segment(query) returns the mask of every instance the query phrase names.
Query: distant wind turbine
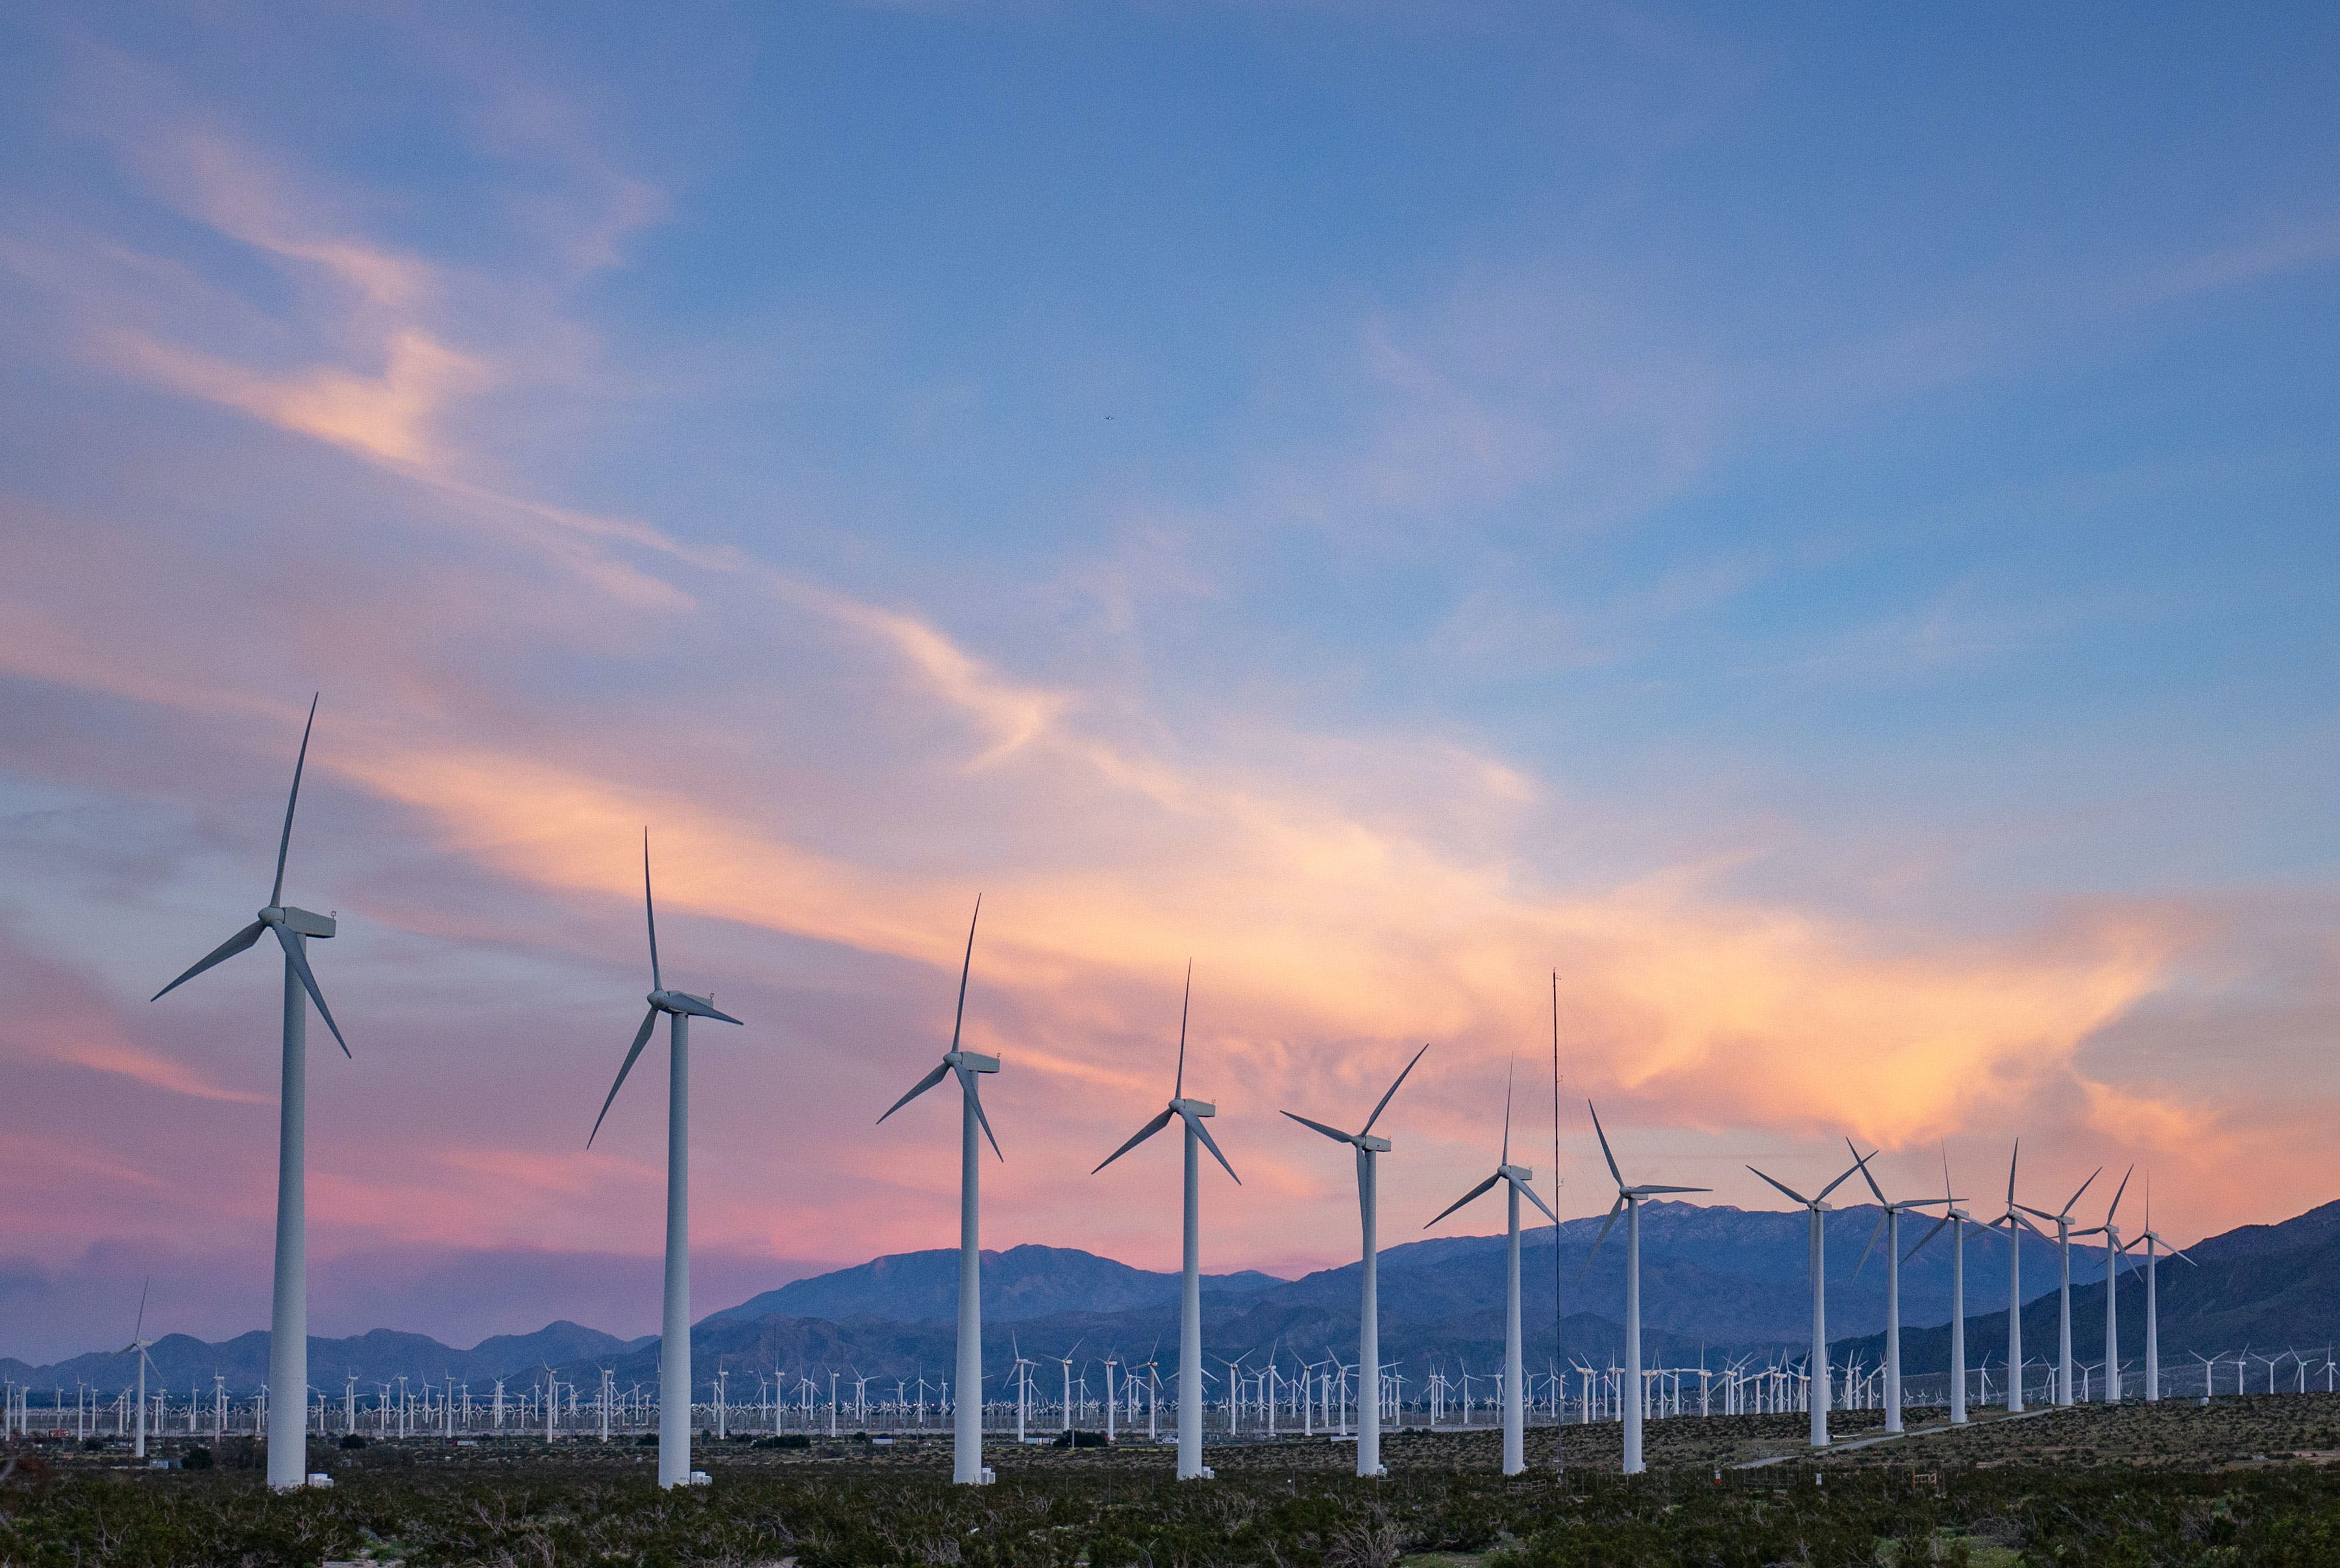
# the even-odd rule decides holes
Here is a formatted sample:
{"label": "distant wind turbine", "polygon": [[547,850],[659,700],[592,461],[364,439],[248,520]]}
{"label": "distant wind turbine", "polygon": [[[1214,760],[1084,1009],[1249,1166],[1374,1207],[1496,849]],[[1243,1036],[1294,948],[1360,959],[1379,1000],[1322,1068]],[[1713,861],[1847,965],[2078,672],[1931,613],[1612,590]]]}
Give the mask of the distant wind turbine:
{"label": "distant wind turbine", "polygon": [[2117,1303],[2117,1271],[2124,1249],[2116,1220],[2118,1206],[2134,1172],[2134,1166],[2126,1173],[2108,1208],[2105,1224],[2074,1235],[2100,1235],[2105,1237],[2106,1286],[2105,1372],[2102,1403],[2119,1404],[2123,1395],[2120,1379]]}
{"label": "distant wind turbine", "polygon": [[2099,1166],[2075,1192],[2059,1212],[2052,1215],[2021,1205],[2024,1212],[2057,1225],[2057,1234],[2056,1240],[2059,1255],[2059,1351],[2057,1384],[2054,1403],[2061,1407],[2073,1404],[2075,1368],[2071,1332],[2071,1248],[2073,1208],[2101,1170]]}
{"label": "distant wind turbine", "polygon": [[1620,1390],[1622,1422],[1622,1474],[1641,1474],[1645,1468],[1642,1456],[1643,1403],[1639,1266],[1641,1203],[1651,1196],[1707,1192],[1701,1187],[1625,1185],[1591,1100],[1587,1102],[1605,1160],[1618,1189],[1618,1196],[1587,1255],[1584,1269],[1588,1269],[1621,1209],[1626,1215],[1626,1265],[1625,1351],[1627,1363]]}
{"label": "distant wind turbine", "polygon": [[1184,1227],[1181,1302],[1176,1475],[1180,1480],[1209,1478],[1211,1473],[1203,1463],[1204,1396],[1199,1294],[1199,1146],[1205,1148],[1240,1186],[1240,1180],[1202,1121],[1215,1115],[1215,1104],[1184,1097],[1183,1081],[1192,968],[1190,960],[1182,1007],[1178,1060],[1173,1096],[1164,1110],[1094,1169],[1093,1176],[1166,1127],[1174,1116],[1182,1121],[1184,1136],[1183,1198]]}
{"label": "distant wind turbine", "polygon": [[710,998],[664,988],[656,938],[648,831],[644,833],[645,909],[654,989],[647,996],[648,1009],[588,1138],[589,1149],[625,1079],[648,1044],[661,1012],[669,1019],[669,1099],[668,1126],[668,1179],[664,1294],[660,1351],[659,1484],[662,1488],[688,1484],[690,1478],[690,1420],[692,1392],[689,1272],[689,1020],[695,1016],[738,1026],[741,1021],[715,1008]]}
{"label": "distant wind turbine", "polygon": [[[287,805],[269,902],[255,918],[157,993],[154,1000],[216,965],[252,948],[263,933],[273,933],[284,957],[279,1167],[269,1378],[272,1386],[296,1390],[295,1405],[302,1404],[308,1384],[305,1251],[305,1048],[307,1005],[312,1001],[347,1057],[350,1051],[319,987],[305,954],[306,940],[335,936],[336,918],[283,904],[282,898],[289,842],[317,700],[313,695]],[[306,1437],[302,1420],[273,1422],[267,1434],[266,1481],[273,1490],[302,1486],[307,1477]]]}
{"label": "distant wind turbine", "polygon": [[1354,1147],[1362,1234],[1362,1283],[1356,1473],[1362,1477],[1386,1474],[1378,1456],[1381,1404],[1377,1296],[1377,1156],[1392,1149],[1389,1139],[1372,1135],[1371,1129],[1427,1048],[1426,1043],[1409,1061],[1357,1133],[1348,1133],[1287,1111],[1281,1114],[1334,1140]]}
{"label": "distant wind turbine", "polygon": [[1964,1329],[1963,1261],[1963,1236],[1971,1216],[1956,1206],[1959,1200],[1951,1196],[1951,1184],[1945,1146],[1943,1157],[1945,1180],[1945,1214],[1904,1256],[1905,1263],[1923,1248],[1946,1226],[1952,1227],[1952,1312],[1949,1328],[1950,1338],[1951,1380],[1949,1394],[1949,1419],[1952,1424],[1965,1424],[1968,1420],[1966,1399],[1966,1363]]}
{"label": "distant wind turbine", "polygon": [[1829,1443],[1829,1367],[1827,1334],[1824,1216],[1829,1210],[1827,1196],[1863,1166],[1856,1163],[1812,1196],[1808,1198],[1751,1166],[1747,1168],[1810,1211],[1809,1265],[1813,1292],[1811,1365],[1809,1404],[1809,1439],[1811,1448],[1826,1447]]}
{"label": "distant wind turbine", "polygon": [[1954,1202],[1952,1198],[1888,1201],[1864,1159],[1848,1137],[1847,1143],[1864,1178],[1884,1210],[1856,1269],[1856,1275],[1882,1236],[1887,1248],[1886,1397],[1885,1431],[1891,1434],[1903,1431],[1899,1294],[1899,1218],[1903,1211]]}
{"label": "distant wind turbine", "polygon": [[134,1457],[144,1459],[146,1455],[147,1418],[146,1399],[146,1373],[151,1364],[148,1349],[152,1343],[143,1337],[143,1318],[152,1277],[143,1286],[132,1342],[117,1354],[135,1354],[137,1360],[137,1411],[134,1427]]}
{"label": "distant wind turbine", "polygon": [[961,1393],[954,1404],[954,1483],[964,1484],[987,1484],[994,1478],[982,1461],[982,1368],[979,1231],[979,1147],[976,1137],[978,1126],[997,1157],[1005,1161],[980,1103],[977,1075],[999,1072],[999,1059],[959,1048],[974,939],[980,911],[979,894],[970,923],[950,1048],[938,1065],[877,1119],[882,1122],[948,1077],[956,1075],[962,1091],[961,1232],[956,1383]]}
{"label": "distant wind turbine", "polygon": [[1520,1200],[1522,1194],[1553,1222],[1557,1237],[1558,1218],[1532,1188],[1532,1169],[1510,1164],[1509,1156],[1512,1084],[1508,1075],[1502,1153],[1495,1172],[1423,1226],[1426,1230],[1484,1194],[1500,1182],[1506,1184],[1508,1222],[1505,1285],[1506,1336],[1502,1395],[1503,1442],[1502,1474],[1514,1474],[1523,1472],[1524,1408],[1522,1320]]}
{"label": "distant wind turbine", "polygon": [[[2146,1306],[2146,1400],[2157,1403],[2160,1397],[2157,1331],[2157,1250],[2168,1245],[2153,1228],[2150,1216],[2151,1176],[2148,1169],[2145,1228],[2127,1246],[2145,1246]],[[2169,1254],[2198,1268],[2196,1262],[2179,1249],[2169,1247]],[[2206,1396],[2210,1392],[2206,1379]]]}

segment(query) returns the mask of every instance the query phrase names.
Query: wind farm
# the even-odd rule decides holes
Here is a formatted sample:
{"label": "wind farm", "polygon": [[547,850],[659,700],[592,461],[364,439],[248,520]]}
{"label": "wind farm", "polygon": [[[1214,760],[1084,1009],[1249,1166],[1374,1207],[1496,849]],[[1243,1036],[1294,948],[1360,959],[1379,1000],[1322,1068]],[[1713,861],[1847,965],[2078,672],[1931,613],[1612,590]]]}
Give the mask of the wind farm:
{"label": "wind farm", "polygon": [[2340,1535],[2340,565],[2330,498],[2340,491],[2340,14],[2329,10],[1413,5],[332,5],[18,0],[0,27],[0,1568],[1205,1568],[2316,1563]]}

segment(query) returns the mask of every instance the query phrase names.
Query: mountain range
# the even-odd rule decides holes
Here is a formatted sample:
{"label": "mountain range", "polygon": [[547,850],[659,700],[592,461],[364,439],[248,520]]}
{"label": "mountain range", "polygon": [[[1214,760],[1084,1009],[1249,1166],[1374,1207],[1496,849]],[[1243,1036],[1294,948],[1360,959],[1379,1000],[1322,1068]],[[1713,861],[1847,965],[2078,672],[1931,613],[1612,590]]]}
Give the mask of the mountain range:
{"label": "mountain range", "polygon": [[[702,1382],[729,1367],[736,1389],[777,1367],[824,1380],[828,1371],[907,1381],[952,1365],[957,1281],[955,1249],[895,1255],[778,1287],[704,1317],[693,1327],[694,1365]],[[1796,1348],[1809,1337],[1808,1222],[1802,1214],[1655,1202],[1644,1209],[1641,1263],[1645,1342],[1652,1363]],[[2164,1261],[2158,1276],[2165,1363],[2189,1351],[2317,1345],[2340,1338],[2340,1202],[2274,1226],[2246,1226],[2189,1247],[2195,1265]],[[1047,1365],[1067,1355],[1085,1361],[1110,1351],[1140,1363],[1175,1345],[1177,1278],[1075,1249],[1029,1245],[985,1254],[986,1365],[997,1373],[1016,1352]],[[629,1340],[567,1322],[456,1350],[421,1335],[380,1330],[344,1340],[312,1339],[311,1365],[321,1388],[354,1374],[367,1387],[385,1380],[530,1383],[549,1365],[567,1381],[593,1384],[606,1366],[625,1384],[656,1381],[657,1337]],[[1393,1362],[1495,1365],[1502,1341],[1502,1237],[1461,1236],[1390,1246],[1380,1255],[1383,1354]],[[1205,1277],[1204,1312],[1208,1355],[1317,1360],[1356,1344],[1359,1268],[1353,1264],[1287,1281],[1252,1271]],[[1590,1217],[1527,1233],[1523,1291],[1531,1362],[1552,1359],[1556,1302],[1568,1305],[1559,1341],[1569,1358],[1604,1361],[1621,1351],[1622,1245],[1614,1235],[1592,1255],[1601,1221]],[[1884,1320],[1884,1268],[1869,1244],[1881,1211],[1866,1205],[1832,1212],[1826,1220],[1830,1319],[1840,1352],[1869,1350]],[[1949,1250],[1945,1235],[1903,1266],[1904,1325],[1903,1344],[1912,1373],[1947,1363]],[[172,1388],[209,1387],[215,1372],[243,1391],[265,1378],[267,1334],[257,1330],[218,1344],[167,1335],[152,1349],[158,1374]],[[2008,1297],[2005,1233],[1969,1234],[1965,1255],[1969,1358],[2004,1350],[2005,1313],[1971,1310]],[[134,1370],[128,1356],[97,1352],[44,1367],[0,1357],[0,1379],[40,1388],[122,1385]],[[2027,1346],[2053,1346],[2057,1261],[2053,1246],[2027,1235],[2022,1251]],[[2101,1339],[2103,1253],[2074,1246],[2076,1342],[2087,1355]],[[2142,1283],[2125,1274],[2120,1287],[2125,1335],[2142,1332]],[[1905,1220],[1905,1249],[1931,1223]]]}

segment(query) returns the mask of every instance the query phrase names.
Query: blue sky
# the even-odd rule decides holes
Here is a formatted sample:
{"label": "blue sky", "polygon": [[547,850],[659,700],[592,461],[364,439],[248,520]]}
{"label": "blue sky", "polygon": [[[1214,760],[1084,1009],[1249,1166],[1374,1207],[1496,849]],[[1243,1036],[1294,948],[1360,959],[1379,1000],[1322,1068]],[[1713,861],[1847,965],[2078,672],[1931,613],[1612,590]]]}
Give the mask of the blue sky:
{"label": "blue sky", "polygon": [[[658,1245],[654,1095],[590,1157],[576,1147],[638,1003],[628,835],[647,820],[674,846],[674,923],[772,1030],[715,1077],[700,1128],[709,1290],[947,1238],[949,1164],[847,1128],[928,1049],[967,900],[988,888],[1001,944],[983,1029],[1026,1074],[1024,1162],[996,1190],[996,1234],[1163,1261],[1175,1221],[1135,1186],[1077,1200],[1050,1174],[1137,1113],[1185,957],[1245,1095],[1224,1097],[1268,1195],[1226,1214],[1225,1266],[1310,1266],[1344,1202],[1339,1172],[1268,1126],[1291,1098],[1362,1093],[1385,1057],[1424,1037],[1422,1196],[1480,1162],[1487,1100],[1512,1049],[1542,1050],[1548,972],[1563,971],[1567,1070],[1636,1137],[1756,1206],[1745,1156],[1819,1161],[1848,1132],[1923,1166],[1938,1141],[1979,1166],[2026,1128],[2069,1161],[2157,1164],[2170,1210],[2198,1232],[2328,1198],[2335,978],[2335,487],[2340,352],[2340,19],[2324,8],[1900,9],[929,4],[690,10],[31,6],[0,27],[0,530],[16,568],[0,591],[0,983],[15,1182],[52,1200],[0,1222],[1,1290],[47,1350],[128,1275],[161,1266],[205,1332],[254,1322],[267,1204],[259,971],[150,1009],[143,998],[250,900],[302,707],[326,690],[299,863],[352,922],[332,961],[375,1047],[314,1106],[323,1146],[402,1150],[397,1182],[354,1156],[314,1192],[326,1331],[409,1278],[400,1326],[483,1335],[565,1314],[639,1330],[656,1297],[625,1284]],[[447,1282],[453,1255],[539,1282],[491,1321]],[[200,1198],[170,1173],[246,1142]],[[1573,1212],[1604,1205],[1572,1142]]]}

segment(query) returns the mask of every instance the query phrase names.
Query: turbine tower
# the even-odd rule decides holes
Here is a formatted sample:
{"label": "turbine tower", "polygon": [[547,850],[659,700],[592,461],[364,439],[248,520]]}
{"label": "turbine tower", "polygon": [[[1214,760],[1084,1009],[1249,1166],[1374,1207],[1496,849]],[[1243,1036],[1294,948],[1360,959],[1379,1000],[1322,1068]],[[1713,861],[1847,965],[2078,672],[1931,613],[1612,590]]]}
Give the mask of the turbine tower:
{"label": "turbine tower", "polygon": [[961,1231],[956,1385],[960,1392],[954,1403],[954,1483],[964,1484],[987,1484],[994,1477],[983,1464],[981,1310],[980,1302],[978,1126],[997,1157],[1005,1161],[980,1103],[977,1075],[999,1072],[998,1058],[961,1050],[960,1042],[974,937],[980,912],[979,894],[970,923],[950,1048],[937,1066],[878,1118],[879,1124],[948,1077],[956,1076],[962,1090]]}
{"label": "turbine tower", "polygon": [[659,1379],[659,1484],[662,1488],[688,1484],[690,1479],[690,1418],[692,1390],[689,1275],[689,1020],[695,1016],[738,1026],[742,1021],[716,1009],[710,998],[664,988],[656,938],[648,831],[644,833],[645,908],[653,984],[645,1015],[588,1138],[589,1149],[623,1083],[649,1043],[661,1012],[669,1020],[669,1084],[666,1249]]}
{"label": "turbine tower", "polygon": [[1199,1287],[1199,1146],[1206,1148],[1239,1186],[1242,1183],[1202,1121],[1215,1115],[1215,1104],[1184,1097],[1183,1080],[1192,968],[1190,960],[1182,1007],[1178,1060],[1173,1096],[1165,1109],[1092,1171],[1093,1176],[1165,1128],[1175,1116],[1182,1121],[1184,1133],[1183,1238],[1176,1476],[1180,1480],[1210,1478],[1212,1473],[1203,1464],[1203,1423],[1204,1403]]}
{"label": "turbine tower", "polygon": [[2006,1392],[2006,1407],[2009,1414],[2023,1413],[2024,1404],[2022,1370],[2025,1365],[2021,1332],[2020,1239],[2023,1230],[2046,1237],[2026,1216],[2014,1198],[2020,1140],[2016,1139],[2011,1152],[2006,1213],[1982,1228],[1992,1231],[2004,1225],[2009,1240],[2008,1372]]}
{"label": "turbine tower", "polygon": [[[2152,1226],[2150,1216],[2151,1179],[2148,1170],[2146,1224],[2141,1235],[2127,1245],[2130,1246],[2143,1245],[2146,1253],[2146,1400],[2157,1403],[2160,1396],[2158,1371],[2157,1276],[2157,1252],[2168,1245]],[[2191,1266],[2199,1267],[2196,1261],[2178,1248],[2167,1247],[2171,1256],[2181,1258]],[[2206,1395],[2209,1391],[2206,1374]]]}
{"label": "turbine tower", "polygon": [[2055,1404],[2060,1406],[2072,1405],[2075,1368],[2071,1335],[2071,1248],[2073,1208],[2103,1167],[2099,1167],[2080,1186],[2058,1213],[2051,1215],[2020,1205],[2025,1213],[2056,1224],[2057,1234],[2056,1240],[2059,1255],[2059,1365]]}
{"label": "turbine tower", "polygon": [[152,1278],[142,1285],[141,1298],[132,1342],[117,1354],[135,1354],[137,1357],[137,1412],[135,1419],[133,1456],[143,1460],[146,1455],[147,1420],[146,1399],[146,1373],[152,1363],[147,1351],[152,1343],[143,1338],[143,1318]]}
{"label": "turbine tower", "polygon": [[1626,1262],[1625,1352],[1627,1364],[1619,1391],[1622,1424],[1622,1474],[1640,1474],[1645,1469],[1642,1457],[1642,1417],[1646,1391],[1642,1384],[1639,1264],[1640,1260],[1640,1205],[1644,1198],[1658,1195],[1707,1192],[1709,1188],[1625,1184],[1590,1099],[1588,1105],[1605,1160],[1618,1189],[1618,1196],[1587,1255],[1583,1272],[1587,1271],[1622,1208],[1626,1216]]}
{"label": "turbine tower", "polygon": [[1888,1291],[1885,1355],[1886,1408],[1884,1430],[1890,1434],[1903,1431],[1899,1298],[1899,1255],[1900,1215],[1905,1211],[1955,1201],[1949,1198],[1888,1201],[1867,1165],[1867,1160],[1849,1140],[1848,1146],[1865,1181],[1884,1210],[1856,1269],[1857,1275],[1882,1235],[1887,1244]]}
{"label": "turbine tower", "polygon": [[2118,1363],[2118,1338],[2117,1307],[2117,1270],[2124,1249],[2116,1220],[2118,1206],[2135,1169],[2133,1165],[2124,1176],[2102,1226],[2073,1234],[2077,1236],[2101,1235],[2106,1237],[2106,1285],[2105,1373],[2102,1403],[2117,1404],[2123,1398]]}
{"label": "turbine tower", "polygon": [[[336,918],[283,904],[282,897],[290,836],[317,703],[313,695],[287,805],[269,902],[254,919],[156,994],[154,1000],[213,967],[252,948],[263,933],[273,932],[284,955],[280,1112],[280,1150],[269,1376],[270,1387],[296,1390],[296,1404],[302,1404],[308,1385],[305,1250],[305,1048],[307,1006],[312,1000],[347,1057],[350,1049],[326,1004],[304,953],[307,939],[334,937]],[[271,1489],[303,1486],[308,1474],[304,1423],[299,1420],[271,1423],[267,1436],[266,1480]]]}
{"label": "turbine tower", "polygon": [[1371,1129],[1428,1047],[1424,1045],[1402,1070],[1360,1131],[1353,1135],[1286,1111],[1281,1114],[1337,1142],[1354,1147],[1362,1234],[1362,1279],[1357,1449],[1357,1474],[1375,1477],[1386,1474],[1379,1460],[1380,1407],[1380,1364],[1378,1346],[1376,1213],[1377,1207],[1377,1156],[1392,1149],[1390,1140],[1372,1135]]}
{"label": "turbine tower", "polygon": [[1509,1156],[1512,1084],[1508,1076],[1502,1146],[1496,1171],[1423,1226],[1427,1230],[1502,1182],[1507,1189],[1507,1237],[1505,1286],[1505,1354],[1502,1387],[1503,1446],[1502,1473],[1508,1476],[1524,1472],[1524,1407],[1522,1328],[1521,1219],[1520,1198],[1523,1195],[1553,1223],[1557,1238],[1558,1217],[1532,1189],[1532,1169],[1510,1164]]}
{"label": "turbine tower", "polygon": [[1949,1396],[1949,1418],[1951,1424],[1967,1424],[1963,1277],[1963,1234],[1971,1216],[1957,1206],[1958,1200],[1952,1196],[1946,1147],[1944,1151],[1945,1194],[1945,1215],[1904,1256],[1905,1263],[1926,1246],[1945,1226],[1952,1227],[1952,1313],[1949,1328],[1950,1339],[1951,1379]]}
{"label": "turbine tower", "polygon": [[1858,1162],[1810,1199],[1749,1165],[1747,1168],[1796,1202],[1807,1207],[1810,1216],[1809,1263],[1813,1292],[1811,1369],[1810,1373],[1809,1423],[1810,1446],[1819,1449],[1829,1444],[1829,1373],[1827,1338],[1824,1216],[1830,1210],[1825,1200],[1831,1192],[1862,1167]]}

